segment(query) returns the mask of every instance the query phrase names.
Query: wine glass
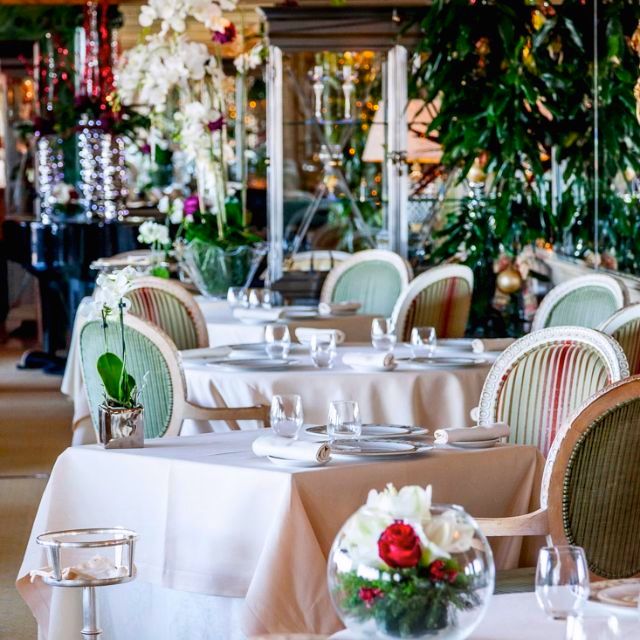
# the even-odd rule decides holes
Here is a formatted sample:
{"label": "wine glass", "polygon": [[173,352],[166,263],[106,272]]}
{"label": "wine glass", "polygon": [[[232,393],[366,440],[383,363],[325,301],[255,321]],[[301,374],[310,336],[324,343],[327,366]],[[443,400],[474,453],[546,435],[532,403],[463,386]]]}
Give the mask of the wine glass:
{"label": "wine glass", "polygon": [[263,292],[259,289],[252,288],[248,290],[248,304],[250,308],[258,308],[262,306],[263,300]]}
{"label": "wine glass", "polygon": [[329,409],[327,431],[331,441],[338,439],[357,439],[361,436],[362,428],[359,406],[356,401],[331,401]]}
{"label": "wine glass", "polygon": [[390,318],[376,318],[372,319],[371,334],[372,345],[374,349],[387,352],[392,351],[396,343],[396,339],[394,321]]}
{"label": "wine glass", "polygon": [[433,357],[437,342],[437,337],[435,328],[431,326],[425,327],[415,327],[412,329],[410,339],[412,355],[413,358],[428,358]]}
{"label": "wine glass", "polygon": [[244,287],[229,287],[227,293],[227,302],[231,308],[236,308],[242,305],[243,299]]}
{"label": "wine glass", "polygon": [[284,324],[270,324],[265,327],[265,332],[266,352],[271,359],[287,359],[290,349],[291,339],[288,327]]}
{"label": "wine glass", "polygon": [[539,604],[546,614],[554,619],[564,620],[570,615],[574,615],[580,612],[590,593],[589,576],[585,554],[583,549],[577,546],[565,545],[566,546],[544,547],[539,551],[535,582],[535,592]]}
{"label": "wine glass", "polygon": [[301,397],[295,394],[286,395],[274,395],[271,402],[270,417],[271,427],[277,435],[281,437],[297,439],[303,423],[304,418]]}
{"label": "wine glass", "polygon": [[334,363],[336,355],[336,342],[335,333],[332,331],[324,333],[316,333],[311,336],[310,345],[310,352],[312,360],[315,366],[319,368],[331,368]]}

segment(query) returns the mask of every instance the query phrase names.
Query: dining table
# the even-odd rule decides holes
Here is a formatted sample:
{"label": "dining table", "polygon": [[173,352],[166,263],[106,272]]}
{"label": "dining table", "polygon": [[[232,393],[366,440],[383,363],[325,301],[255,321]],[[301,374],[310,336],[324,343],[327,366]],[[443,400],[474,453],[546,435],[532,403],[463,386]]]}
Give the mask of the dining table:
{"label": "dining table", "polygon": [[[264,429],[147,440],[141,449],[105,450],[99,444],[70,447],[58,457],[40,504],[17,579],[17,588],[37,619],[40,640],[66,640],[78,634],[81,618],[79,589],[51,588],[38,579],[29,580],[30,571],[46,566],[46,556],[35,540],[40,533],[76,528],[122,526],[139,533],[135,556],[136,581],[98,590],[105,637],[127,640],[149,637],[172,639],[203,638],[239,639],[262,633],[317,633],[329,635],[342,629],[332,608],[326,580],[326,562],[333,541],[342,525],[366,500],[369,491],[393,482],[397,488],[410,484],[433,487],[434,502],[459,504],[476,517],[504,517],[524,514],[537,507],[544,460],[536,447],[506,444],[472,451],[445,445],[404,456],[376,459],[334,455],[324,466],[299,467],[294,462],[274,463],[253,453],[252,442],[264,434]],[[491,540],[497,568],[515,568],[528,561],[521,538],[501,538]]]}

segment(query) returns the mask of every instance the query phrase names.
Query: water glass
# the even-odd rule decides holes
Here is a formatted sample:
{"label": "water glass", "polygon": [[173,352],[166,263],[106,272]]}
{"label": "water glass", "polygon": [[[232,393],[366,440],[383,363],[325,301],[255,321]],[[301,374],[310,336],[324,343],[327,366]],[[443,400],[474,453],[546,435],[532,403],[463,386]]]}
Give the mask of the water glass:
{"label": "water glass", "polygon": [[387,352],[392,351],[396,343],[395,327],[392,319],[388,318],[374,318],[372,322],[371,335],[372,345],[374,349]]}
{"label": "water glass", "polygon": [[262,306],[263,299],[263,295],[262,290],[253,288],[248,290],[248,304],[249,308],[258,308]]}
{"label": "water glass", "polygon": [[229,287],[227,293],[227,302],[231,308],[236,308],[243,305],[244,287]]}
{"label": "water glass", "polygon": [[357,439],[361,436],[362,428],[359,407],[357,401],[332,401],[330,405],[328,418],[327,431],[329,436],[332,441],[338,439]]}
{"label": "water glass", "polygon": [[554,619],[566,619],[570,615],[578,614],[589,597],[590,591],[588,568],[584,551],[581,547],[566,545],[567,546],[545,547],[540,550],[538,559],[535,582],[535,590],[537,599],[540,606],[548,616]]}
{"label": "water glass", "polygon": [[274,294],[276,293],[267,288],[264,288],[261,293],[261,303],[262,307],[267,308],[271,308],[274,306],[276,306],[274,302]]}
{"label": "water glass", "polygon": [[437,341],[437,337],[435,328],[430,326],[425,327],[414,327],[411,332],[410,340],[412,356],[414,358],[425,358],[433,357],[436,347]]}
{"label": "water glass", "polygon": [[266,351],[269,357],[273,359],[287,359],[290,349],[291,339],[288,327],[284,324],[270,324],[265,327],[265,333]]}
{"label": "water glass", "polygon": [[271,402],[270,415],[271,427],[278,436],[288,438],[297,438],[303,423],[304,418],[301,397],[292,393],[291,395],[274,395]]}
{"label": "water glass", "polygon": [[336,347],[336,340],[335,333],[331,331],[326,333],[316,333],[311,336],[310,345],[310,352],[312,360],[315,366],[319,368],[330,368],[333,366],[337,352]]}

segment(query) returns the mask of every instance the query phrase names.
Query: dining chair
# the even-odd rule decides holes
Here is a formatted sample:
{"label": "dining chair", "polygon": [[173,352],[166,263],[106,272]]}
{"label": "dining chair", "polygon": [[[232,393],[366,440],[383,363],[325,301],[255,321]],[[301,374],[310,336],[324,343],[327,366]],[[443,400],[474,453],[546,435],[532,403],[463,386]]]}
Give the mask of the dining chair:
{"label": "dining chair", "polygon": [[555,326],[576,326],[590,328],[596,328],[616,311],[628,304],[628,290],[624,284],[611,276],[600,274],[592,274],[574,278],[556,286],[544,297],[537,310],[532,323],[532,331]]}
{"label": "dining chair", "polygon": [[630,373],[632,375],[640,374],[640,303],[627,306],[615,313],[597,328],[604,333],[613,337],[621,346],[628,360]]}
{"label": "dining chair", "polygon": [[[186,384],[176,347],[167,334],[157,327],[138,317],[128,314],[124,317],[124,329],[126,349],[126,368],[136,381],[140,388],[141,403],[144,407],[145,437],[150,438],[179,435],[182,423],[184,419],[218,421],[226,421],[231,429],[238,429],[235,421],[251,420],[263,422],[264,426],[269,426],[269,407],[265,405],[236,408],[214,408],[202,407],[186,400]],[[98,408],[104,398],[104,388],[96,366],[99,356],[107,350],[117,354],[121,353],[122,339],[119,324],[115,322],[108,322],[105,330],[102,321],[90,321],[82,328],[80,336],[80,354],[84,381],[94,429],[99,432]]]}
{"label": "dining chair", "polygon": [[470,311],[474,280],[473,272],[469,267],[462,265],[444,265],[432,268],[413,279],[404,290],[397,301],[392,315],[399,340],[409,341],[412,327],[429,326],[435,327],[437,338],[460,338],[464,336]]}
{"label": "dining chair", "polygon": [[640,575],[640,471],[640,376],[634,376],[610,385],[588,400],[562,425],[549,453],[543,473],[540,508],[528,514],[505,518],[478,518],[477,522],[486,536],[547,536],[547,543],[554,545],[576,545],[584,548],[591,578],[621,579]]}
{"label": "dining chair", "polygon": [[411,266],[400,256],[390,251],[373,249],[358,252],[332,269],[327,276],[321,291],[320,302],[328,303],[353,301],[362,303],[359,313],[389,317],[400,294],[413,276]]}
{"label": "dining chair", "polygon": [[191,294],[180,284],[166,279],[149,276],[144,276],[134,280],[131,289],[126,296],[131,302],[130,313],[146,320],[157,326],[167,333],[179,350],[209,347],[209,338],[205,319],[200,308]]}
{"label": "dining chair", "polygon": [[628,363],[620,345],[611,337],[592,329],[577,327],[552,327],[531,333],[513,343],[496,359],[484,383],[477,417],[479,426],[505,421],[510,427],[509,442],[536,445],[546,457],[558,429],[566,417],[589,397],[606,386],[629,375]]}

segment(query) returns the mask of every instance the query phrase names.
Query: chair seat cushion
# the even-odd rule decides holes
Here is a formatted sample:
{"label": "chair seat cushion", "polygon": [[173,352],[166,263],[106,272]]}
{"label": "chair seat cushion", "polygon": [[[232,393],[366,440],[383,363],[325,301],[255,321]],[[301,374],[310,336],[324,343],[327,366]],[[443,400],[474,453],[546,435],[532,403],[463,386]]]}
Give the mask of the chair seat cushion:
{"label": "chair seat cushion", "polygon": [[514,593],[518,593],[533,592],[535,588],[535,577],[536,567],[527,567],[509,570],[505,570],[496,572],[496,580],[494,592],[496,595]]}

